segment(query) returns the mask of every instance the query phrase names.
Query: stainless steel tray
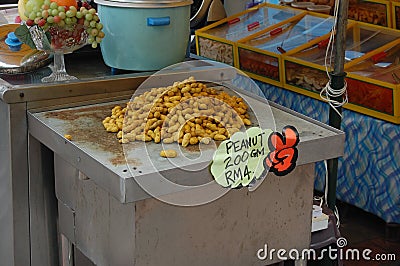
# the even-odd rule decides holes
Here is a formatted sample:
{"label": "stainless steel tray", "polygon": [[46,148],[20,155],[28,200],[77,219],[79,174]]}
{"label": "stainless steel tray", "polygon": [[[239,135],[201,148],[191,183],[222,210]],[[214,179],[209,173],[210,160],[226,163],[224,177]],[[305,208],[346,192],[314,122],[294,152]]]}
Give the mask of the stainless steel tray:
{"label": "stainless steel tray", "polygon": [[[175,182],[189,186],[208,182],[213,179],[206,166],[211,162],[213,154],[213,149],[204,149],[201,159],[190,161],[180,162],[181,158],[175,158],[171,160],[165,160],[159,157],[160,144],[132,145],[129,151],[129,162],[126,161],[122,145],[118,143],[115,134],[110,134],[105,131],[101,122],[108,115],[113,106],[121,103],[121,101],[86,105],[78,107],[37,112],[32,111],[28,113],[29,130],[32,135],[84,174],[91,177],[96,183],[122,202],[131,202],[150,197],[138,185],[135,180],[150,178],[160,173]],[[234,91],[244,98],[255,113],[268,113],[269,105],[275,121],[272,121],[267,115],[259,121],[263,128],[270,128],[280,133],[284,126],[291,125],[297,128],[300,134],[299,153],[297,165],[307,164],[343,155],[344,147],[344,133],[319,122],[272,103],[262,98],[241,90]],[[186,157],[195,158],[199,156],[199,150],[193,147],[183,150]],[[73,140],[69,141],[64,138],[65,133],[72,135]],[[134,171],[130,172],[127,163]]]}

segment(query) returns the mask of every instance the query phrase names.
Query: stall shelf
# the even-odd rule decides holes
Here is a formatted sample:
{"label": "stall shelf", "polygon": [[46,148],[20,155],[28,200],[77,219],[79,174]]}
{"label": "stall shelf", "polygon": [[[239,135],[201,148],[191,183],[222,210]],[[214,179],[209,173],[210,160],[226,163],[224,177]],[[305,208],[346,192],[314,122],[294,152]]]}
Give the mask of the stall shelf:
{"label": "stall shelf", "polygon": [[[310,43],[305,47],[301,47],[288,52],[283,56],[285,75],[284,83],[283,87],[290,90],[312,97],[316,99],[320,99],[320,92],[328,82],[328,75],[325,73],[330,70],[325,67],[325,63],[330,63],[330,54],[328,54],[326,60],[326,47],[320,47],[319,43],[315,41]],[[346,36],[346,55],[345,69],[348,73],[347,82],[354,84],[354,78],[363,80],[363,77],[353,73],[350,67],[358,63],[371,57],[375,58],[383,52],[397,44],[400,36],[399,32],[395,30],[383,27],[374,26],[354,21],[349,23]],[[375,84],[368,87],[368,93],[363,95],[362,99],[358,96],[359,92],[353,88],[349,88],[348,92],[349,102],[343,107],[359,112],[363,113],[389,121],[399,123],[398,116],[397,96],[398,90],[394,84],[383,86],[379,80],[370,78],[368,82]],[[386,95],[385,104],[382,104],[376,95]],[[377,67],[376,70],[381,72],[382,68]],[[330,37],[326,35],[326,40]]]}
{"label": "stall shelf", "polygon": [[[153,73],[113,73],[105,65],[97,51],[91,52],[84,50],[66,56],[66,64],[70,74],[77,76],[79,80],[70,82],[45,84],[41,83],[40,79],[48,74],[50,70],[45,68],[29,73],[18,75],[10,75],[2,74],[0,82],[0,117],[5,126],[0,127],[0,135],[3,139],[0,143],[0,199],[2,203],[2,208],[0,212],[0,233],[2,237],[0,243],[0,257],[3,258],[2,265],[58,265],[58,249],[57,226],[58,206],[62,210],[63,204],[58,205],[55,193],[53,167],[53,152],[44,146],[28,133],[28,126],[34,125],[27,121],[27,112],[31,110],[72,107],[104,102],[117,101],[131,96],[133,91]],[[207,77],[221,78],[221,72],[207,69]],[[214,64],[195,65],[197,70],[204,71]],[[79,162],[79,157],[74,157],[75,161],[72,165]],[[75,143],[69,143],[70,147],[75,147]],[[119,191],[120,187],[114,187],[115,191]],[[339,139],[344,137],[339,133]],[[340,156],[336,153],[331,156]]]}
{"label": "stall shelf", "polygon": [[237,41],[247,37],[259,31],[270,28],[284,23],[285,20],[293,17],[300,16],[302,12],[294,9],[281,7],[281,6],[264,3],[246,10],[233,16],[228,17],[217,22],[195,31],[197,54],[203,57],[225,63],[233,66],[237,66]]}
{"label": "stall shelf", "polygon": [[[205,151],[199,161],[185,161],[183,167],[178,167],[183,158],[161,159],[158,154],[161,148],[159,144],[148,143],[144,152],[143,146],[132,146],[128,153],[132,156],[127,163],[122,147],[113,134],[106,133],[101,122],[113,106],[122,102],[87,103],[73,107],[31,109],[28,113],[29,132],[31,137],[53,151],[55,163],[55,182],[59,216],[63,218],[59,228],[63,238],[67,239],[96,265],[142,265],[226,265],[267,265],[277,262],[277,258],[261,260],[254,255],[266,244],[270,247],[302,250],[309,247],[310,242],[314,162],[342,156],[344,134],[340,131],[279,106],[249,92],[230,86],[229,74],[213,70],[215,77],[225,77],[223,84],[228,93],[236,93],[248,103],[252,113],[272,111],[274,121],[264,115],[255,126],[267,126],[279,132],[287,125],[292,125],[299,131],[298,158],[295,170],[286,176],[279,176],[269,173],[256,191],[250,191],[246,188],[228,190],[223,197],[198,206],[180,206],[167,203],[166,199],[195,198],[213,193],[224,188],[214,182],[207,166],[212,161],[212,153]],[[150,180],[161,173],[169,179],[186,186],[166,193],[156,191],[157,195],[144,190],[137,180]],[[156,87],[169,85],[171,80],[167,75],[156,79]],[[191,158],[196,158],[200,155],[198,149],[183,149],[182,153]],[[150,157],[156,162],[158,171],[148,165],[148,161]],[[63,134],[73,134],[73,141],[67,141]],[[174,75],[174,79],[183,80],[185,76]],[[68,255],[68,243],[62,251]],[[186,73],[201,81],[194,73]],[[333,148],[321,150],[321,146]],[[161,197],[161,201],[153,196]]]}
{"label": "stall shelf", "polygon": [[276,27],[268,31],[261,31],[238,42],[238,68],[242,70],[251,77],[274,85],[283,86],[284,71],[282,65],[281,54],[294,49],[311,41],[317,40],[331,31],[334,24],[333,18],[329,16],[323,15],[304,13],[301,17],[288,19],[283,26]]}

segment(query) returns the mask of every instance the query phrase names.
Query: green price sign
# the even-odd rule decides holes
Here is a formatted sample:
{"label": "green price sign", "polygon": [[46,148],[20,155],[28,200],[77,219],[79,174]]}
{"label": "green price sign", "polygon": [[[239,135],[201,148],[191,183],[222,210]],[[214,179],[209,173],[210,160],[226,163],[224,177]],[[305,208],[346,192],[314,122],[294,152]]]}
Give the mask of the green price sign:
{"label": "green price sign", "polygon": [[257,127],[253,127],[244,132],[237,132],[229,139],[222,142],[215,153],[211,167],[211,172],[217,183],[224,187],[236,188],[243,186],[247,186],[255,179],[261,178],[264,172],[264,167],[263,163],[270,151],[268,147],[268,140],[273,131],[269,129],[265,130]]}
{"label": "green price sign", "polygon": [[282,133],[274,132],[269,129],[263,129],[256,127],[249,128],[246,132],[237,132],[229,139],[222,142],[214,154],[213,161],[211,167],[211,172],[217,183],[224,187],[235,188],[249,186],[258,179],[263,178],[269,171],[278,176],[283,176],[288,174],[295,168],[298,156],[297,146],[300,141],[298,131],[292,126],[287,126],[283,128]]}

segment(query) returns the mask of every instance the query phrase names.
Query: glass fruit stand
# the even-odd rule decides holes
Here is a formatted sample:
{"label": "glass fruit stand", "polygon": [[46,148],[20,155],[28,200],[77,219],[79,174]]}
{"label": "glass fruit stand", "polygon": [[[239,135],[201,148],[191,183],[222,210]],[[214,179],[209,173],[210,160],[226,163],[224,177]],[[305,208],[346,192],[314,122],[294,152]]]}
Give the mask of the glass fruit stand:
{"label": "glass fruit stand", "polygon": [[74,0],[28,0],[26,1],[20,0],[18,6],[18,10],[19,16],[15,19],[22,24],[15,30],[15,34],[20,41],[30,46],[31,48],[43,51],[54,56],[53,73],[49,76],[42,79],[43,82],[51,82],[64,81],[76,79],[76,77],[70,75],[66,72],[64,60],[64,54],[71,53],[87,44],[91,44],[95,49],[104,37],[103,26],[100,22],[96,9],[91,6],[88,2],[78,2]]}

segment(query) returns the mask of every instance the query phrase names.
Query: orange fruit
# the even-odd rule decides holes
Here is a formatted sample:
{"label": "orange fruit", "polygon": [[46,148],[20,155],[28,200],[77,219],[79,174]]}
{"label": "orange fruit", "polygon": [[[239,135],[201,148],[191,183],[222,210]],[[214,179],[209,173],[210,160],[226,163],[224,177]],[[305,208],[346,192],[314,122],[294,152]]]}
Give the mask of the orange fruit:
{"label": "orange fruit", "polygon": [[68,7],[73,6],[77,8],[78,6],[78,5],[76,0],[51,0],[51,2],[55,2],[59,5],[57,6],[64,6]]}

